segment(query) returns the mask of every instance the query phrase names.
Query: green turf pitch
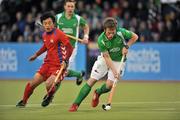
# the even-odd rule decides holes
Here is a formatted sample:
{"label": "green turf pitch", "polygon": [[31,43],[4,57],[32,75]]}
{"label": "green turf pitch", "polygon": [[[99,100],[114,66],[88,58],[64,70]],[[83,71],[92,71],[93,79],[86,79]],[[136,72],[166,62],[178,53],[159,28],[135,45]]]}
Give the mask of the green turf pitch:
{"label": "green turf pitch", "polygon": [[98,82],[93,88],[91,92],[87,98],[83,102],[79,108],[78,112],[72,113],[68,112],[69,107],[77,95],[82,85],[79,87],[75,85],[75,81],[63,81],[62,85],[56,95],[52,104],[46,108],[42,108],[40,104],[45,93],[45,88],[43,84],[36,89],[30,99],[26,108],[16,108],[15,105],[20,99],[23,93],[24,88],[27,81],[0,81],[0,120],[180,120],[180,82],[173,83],[165,82],[156,82],[152,83],[148,82],[122,82],[118,83],[115,93],[113,97],[112,109],[110,111],[106,111],[102,110],[101,105],[107,102],[107,95],[101,96],[100,103],[96,108],[92,108],[90,104],[92,97],[92,93],[96,87],[99,87],[103,82]]}

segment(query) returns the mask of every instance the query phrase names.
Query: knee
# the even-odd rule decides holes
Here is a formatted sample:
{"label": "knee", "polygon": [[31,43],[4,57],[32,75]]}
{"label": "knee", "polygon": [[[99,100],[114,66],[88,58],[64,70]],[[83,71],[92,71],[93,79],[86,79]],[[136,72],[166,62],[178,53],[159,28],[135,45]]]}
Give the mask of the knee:
{"label": "knee", "polygon": [[113,85],[113,81],[110,81],[110,80],[106,82],[106,88],[111,89]]}
{"label": "knee", "polygon": [[92,78],[90,78],[87,82],[87,84],[91,87],[95,84],[97,80]]}

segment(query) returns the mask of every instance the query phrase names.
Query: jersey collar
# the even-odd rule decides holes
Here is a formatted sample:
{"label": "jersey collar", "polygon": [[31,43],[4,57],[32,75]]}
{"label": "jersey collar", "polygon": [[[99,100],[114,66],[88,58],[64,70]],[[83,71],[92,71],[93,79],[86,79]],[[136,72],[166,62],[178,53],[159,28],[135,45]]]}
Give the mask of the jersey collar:
{"label": "jersey collar", "polygon": [[[65,15],[65,12],[63,12],[62,15],[65,19],[67,19]],[[71,18],[71,19],[75,17],[75,13],[74,12]]]}
{"label": "jersey collar", "polygon": [[[104,42],[110,41],[106,36],[104,31],[103,33],[103,36],[104,40],[103,38]],[[116,38],[117,34],[117,32],[113,37],[112,39]]]}
{"label": "jersey collar", "polygon": [[45,32],[49,35],[51,34],[55,31],[55,27],[52,31],[48,32]]}

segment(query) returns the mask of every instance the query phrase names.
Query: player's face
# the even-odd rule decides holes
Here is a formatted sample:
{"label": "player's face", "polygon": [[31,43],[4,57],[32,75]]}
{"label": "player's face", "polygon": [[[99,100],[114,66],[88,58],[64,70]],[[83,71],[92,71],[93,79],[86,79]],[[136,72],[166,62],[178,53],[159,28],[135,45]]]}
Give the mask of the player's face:
{"label": "player's face", "polygon": [[116,33],[116,28],[106,28],[105,30],[105,34],[108,40],[111,40],[114,36]]}
{"label": "player's face", "polygon": [[74,13],[75,7],[75,2],[66,2],[66,4],[64,6],[65,12],[70,15],[72,15]]}
{"label": "player's face", "polygon": [[43,20],[43,24],[42,22],[44,30],[47,32],[51,32],[54,28],[54,24],[51,18],[46,18],[48,19]]}

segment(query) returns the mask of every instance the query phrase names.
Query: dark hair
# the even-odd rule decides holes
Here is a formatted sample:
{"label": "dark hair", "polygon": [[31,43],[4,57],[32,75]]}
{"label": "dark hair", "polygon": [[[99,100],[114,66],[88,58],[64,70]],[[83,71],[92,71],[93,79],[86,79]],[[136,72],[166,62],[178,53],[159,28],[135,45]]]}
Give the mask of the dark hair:
{"label": "dark hair", "polygon": [[67,2],[72,2],[76,3],[76,0],[65,0],[64,2],[64,6]]}
{"label": "dark hair", "polygon": [[117,27],[117,23],[116,19],[113,18],[113,17],[109,17],[105,19],[103,23],[103,27],[104,29],[109,28],[116,28]]}
{"label": "dark hair", "polygon": [[44,13],[43,13],[41,17],[40,18],[41,24],[43,21],[44,20],[48,19],[46,18],[51,18],[54,24],[55,22],[55,17],[53,13],[49,11]]}

